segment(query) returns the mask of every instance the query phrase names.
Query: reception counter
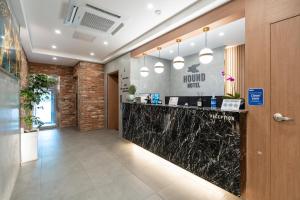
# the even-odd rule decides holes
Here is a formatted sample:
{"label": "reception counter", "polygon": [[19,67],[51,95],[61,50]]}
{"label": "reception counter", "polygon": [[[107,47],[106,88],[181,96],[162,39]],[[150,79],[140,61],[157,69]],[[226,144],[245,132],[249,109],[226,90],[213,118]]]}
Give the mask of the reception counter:
{"label": "reception counter", "polygon": [[124,138],[181,167],[210,182],[238,196],[243,192],[244,185],[240,185],[244,181],[240,181],[245,178],[245,153],[246,133],[245,128],[246,111],[233,112],[217,110],[206,108],[190,107],[178,106],[174,107],[170,106],[122,103],[123,133]]}

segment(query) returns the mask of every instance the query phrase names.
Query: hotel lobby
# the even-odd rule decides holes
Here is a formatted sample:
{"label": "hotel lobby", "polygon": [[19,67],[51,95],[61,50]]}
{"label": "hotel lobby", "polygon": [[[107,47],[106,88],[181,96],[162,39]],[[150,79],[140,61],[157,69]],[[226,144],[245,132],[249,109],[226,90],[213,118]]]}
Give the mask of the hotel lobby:
{"label": "hotel lobby", "polygon": [[0,200],[283,200],[300,200],[298,189],[300,185],[300,149],[297,145],[300,141],[300,91],[297,87],[300,83],[298,76],[300,72],[300,0],[134,0],[0,0],[0,39],[1,43],[0,92]]}

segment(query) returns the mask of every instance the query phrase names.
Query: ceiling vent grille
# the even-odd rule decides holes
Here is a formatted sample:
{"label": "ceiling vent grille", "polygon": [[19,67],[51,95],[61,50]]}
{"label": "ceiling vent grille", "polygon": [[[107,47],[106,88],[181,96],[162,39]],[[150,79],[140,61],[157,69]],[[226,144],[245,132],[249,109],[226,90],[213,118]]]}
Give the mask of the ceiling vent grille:
{"label": "ceiling vent grille", "polygon": [[124,24],[122,23],[114,30],[113,30],[111,34],[114,35],[121,30],[124,26]]}
{"label": "ceiling vent grille", "polygon": [[105,32],[107,32],[115,23],[115,22],[109,19],[101,17],[91,13],[87,12],[85,12],[81,22],[80,21],[80,25]]}
{"label": "ceiling vent grille", "polygon": [[77,31],[75,31],[73,35],[73,39],[76,39],[81,40],[87,42],[93,42],[96,38],[97,37],[86,33],[85,33]]}
{"label": "ceiling vent grille", "polygon": [[100,32],[104,34],[109,34],[114,35],[118,33],[125,25],[125,18],[121,15],[117,14],[114,12],[88,4],[81,4],[74,0],[69,0],[69,7],[68,14],[65,20],[65,24],[71,26],[80,27],[86,31],[95,31]]}
{"label": "ceiling vent grille", "polygon": [[118,15],[108,11],[104,10],[100,8],[98,8],[89,4],[86,4],[86,6],[90,8],[98,11],[111,16],[119,19],[122,17]]}

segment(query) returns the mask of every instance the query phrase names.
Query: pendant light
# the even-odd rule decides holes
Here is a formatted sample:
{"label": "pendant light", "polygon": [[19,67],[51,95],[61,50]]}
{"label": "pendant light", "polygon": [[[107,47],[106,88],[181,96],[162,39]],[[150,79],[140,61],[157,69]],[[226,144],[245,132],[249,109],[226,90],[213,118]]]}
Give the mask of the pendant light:
{"label": "pendant light", "polygon": [[178,45],[178,56],[174,58],[173,63],[173,67],[177,70],[179,70],[183,68],[185,64],[184,62],[184,58],[180,56],[179,51],[179,47],[181,40],[182,39],[177,39],[176,41]]}
{"label": "pendant light", "polygon": [[200,51],[199,55],[199,59],[202,64],[208,64],[212,62],[213,58],[213,51],[207,47],[207,32],[209,31],[209,27],[205,27],[204,29],[203,27],[203,31],[205,34],[205,48]]}
{"label": "pendant light", "polygon": [[146,54],[143,54],[144,58],[144,65],[140,70],[140,74],[142,77],[146,77],[149,76],[149,70],[147,66],[146,65]]}
{"label": "pendant light", "polygon": [[[154,71],[159,74],[160,74],[164,72],[164,64],[161,62],[157,62],[154,66]],[[157,49],[159,52],[159,57],[160,59],[160,55],[161,47],[158,47]]]}

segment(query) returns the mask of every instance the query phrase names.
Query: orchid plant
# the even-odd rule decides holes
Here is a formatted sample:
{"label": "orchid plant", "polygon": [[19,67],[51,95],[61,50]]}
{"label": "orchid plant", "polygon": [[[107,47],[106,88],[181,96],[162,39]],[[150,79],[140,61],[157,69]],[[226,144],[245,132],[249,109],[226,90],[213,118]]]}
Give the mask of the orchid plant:
{"label": "orchid plant", "polygon": [[231,84],[233,88],[233,94],[227,93],[225,97],[225,98],[232,99],[239,99],[241,97],[239,93],[235,92],[234,85],[233,83],[235,82],[235,78],[231,75],[230,74],[226,74],[224,70],[222,72],[222,76],[223,76],[225,81],[229,81]]}

